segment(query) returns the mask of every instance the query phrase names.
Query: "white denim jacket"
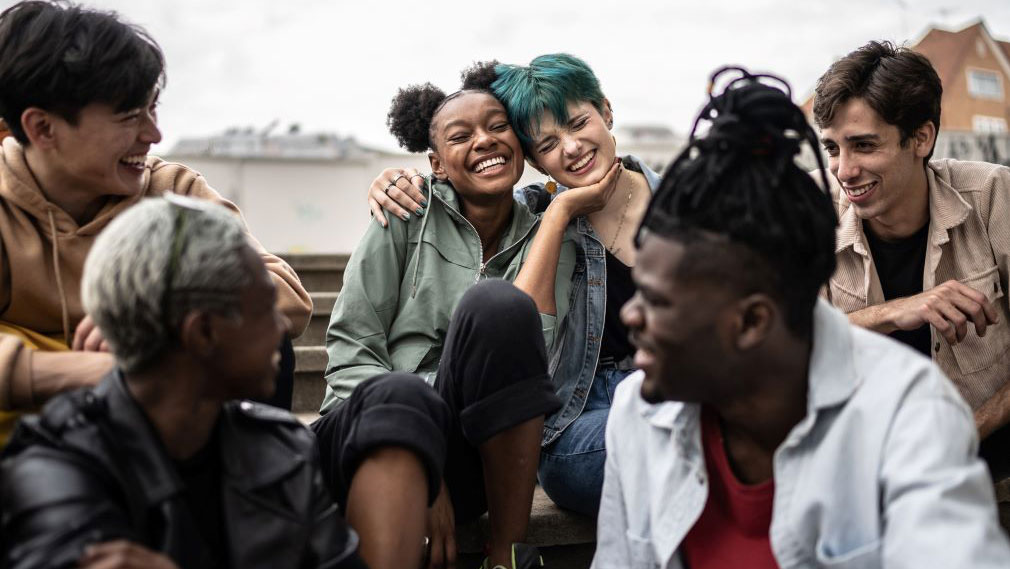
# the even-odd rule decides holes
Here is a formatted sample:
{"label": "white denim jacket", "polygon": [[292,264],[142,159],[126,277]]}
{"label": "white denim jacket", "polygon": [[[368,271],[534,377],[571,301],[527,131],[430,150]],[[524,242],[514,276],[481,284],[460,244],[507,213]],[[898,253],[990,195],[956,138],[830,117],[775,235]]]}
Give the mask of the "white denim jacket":
{"label": "white denim jacket", "polygon": [[[773,457],[775,492],[770,536],[772,549],[780,568],[874,569],[885,568],[1010,568],[1010,544],[999,527],[992,483],[985,466],[977,457],[977,438],[971,411],[939,369],[926,358],[888,338],[850,325],[845,315],[820,299],[815,310],[807,416],[794,427]],[[650,406],[639,395],[643,374],[638,371],[619,385],[606,431],[607,458],[594,567],[600,569],[625,568],[684,568],[677,549],[703,510],[709,489],[701,441],[699,405],[672,402]]]}

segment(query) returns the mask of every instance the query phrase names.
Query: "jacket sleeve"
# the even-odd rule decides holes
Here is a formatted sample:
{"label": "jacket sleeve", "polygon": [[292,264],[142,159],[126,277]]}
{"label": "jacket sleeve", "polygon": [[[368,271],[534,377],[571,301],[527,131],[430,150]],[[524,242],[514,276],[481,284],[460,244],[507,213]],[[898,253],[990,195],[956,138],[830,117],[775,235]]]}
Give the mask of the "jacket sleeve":
{"label": "jacket sleeve", "polygon": [[325,485],[318,467],[313,478],[312,501],[313,509],[309,536],[306,543],[309,550],[305,552],[301,566],[306,569],[313,568],[352,569],[365,568],[357,552],[359,540],[357,535],[341,516],[330,493]]}
{"label": "jacket sleeve", "polygon": [[[289,333],[292,338],[300,336],[308,325],[312,312],[312,302],[308,293],[304,288],[294,270],[282,259],[266,251],[266,250],[245,227],[251,245],[259,253],[277,288],[277,300],[279,308],[291,322]],[[188,171],[193,175],[187,184],[181,184],[175,188],[176,193],[203,199],[217,203],[232,211],[242,220],[243,226],[246,224],[241,212],[235,204],[223,197],[209,185],[201,175]]]}
{"label": "jacket sleeve", "polygon": [[987,231],[999,274],[1004,296],[1003,300],[1010,308],[1010,221],[1010,167],[998,167],[994,171],[991,181],[992,189]]}
{"label": "jacket sleeve", "polygon": [[346,399],[357,385],[370,377],[394,370],[387,344],[389,333],[399,306],[400,286],[407,268],[406,247],[408,236],[408,223],[389,215],[389,228],[384,228],[373,220],[348,262],[341,291],[334,305],[326,335],[326,350],[329,357],[324,377],[338,399]]}
{"label": "jacket sleeve", "polygon": [[33,395],[31,369],[31,352],[17,336],[0,333],[0,412],[29,407],[33,404]]}
{"label": "jacket sleeve", "polygon": [[[977,437],[971,412],[937,369],[931,369],[932,378],[913,387],[898,411],[888,433],[880,475],[884,528],[881,547],[883,568],[962,567],[982,568],[1010,567],[1010,544],[998,523],[993,487],[986,466],[977,456]],[[939,385],[945,389],[945,394],[923,393],[922,383]]]}
{"label": "jacket sleeve", "polygon": [[621,444],[618,440],[620,435],[619,418],[612,413],[605,430],[605,446],[608,450],[605,459],[605,473],[597,525],[597,545],[591,569],[601,569],[632,566],[632,560],[627,541],[628,524],[619,464]]}
{"label": "jacket sleeve", "polygon": [[0,565],[12,569],[39,569],[76,567],[85,547],[92,544],[118,539],[141,542],[130,525],[127,514],[119,508],[97,477],[70,457],[48,448],[34,448],[13,459],[6,460],[0,473],[0,496],[4,509],[0,531],[2,535]]}

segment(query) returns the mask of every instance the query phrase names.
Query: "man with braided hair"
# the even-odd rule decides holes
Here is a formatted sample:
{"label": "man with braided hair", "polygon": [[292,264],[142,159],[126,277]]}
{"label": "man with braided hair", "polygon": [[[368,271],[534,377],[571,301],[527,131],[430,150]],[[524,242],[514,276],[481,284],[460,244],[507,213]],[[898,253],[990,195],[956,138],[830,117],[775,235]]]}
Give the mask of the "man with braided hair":
{"label": "man with braided hair", "polygon": [[930,159],[940,124],[942,85],[936,72],[925,56],[887,43],[871,42],[834,63],[817,83],[813,112],[836,184],[832,192],[840,220],[836,250],[838,267],[827,289],[830,302],[848,314],[853,324],[890,335],[931,357],[953,382],[972,409],[982,443],[980,452],[996,479],[1010,476],[1010,296],[1010,168],[990,163]]}
{"label": "man with braided hair", "polygon": [[991,483],[982,462],[975,457],[976,437],[969,408],[934,364],[893,340],[857,328],[817,295],[834,270],[835,215],[828,193],[793,163],[803,141],[814,145],[817,139],[789,95],[741,69],[740,75],[708,103],[698,119],[712,122],[705,138],[695,138],[667,171],[645,214],[637,239],[636,294],[621,310],[635,348],[636,372],[618,386],[606,432],[608,452],[599,523],[595,567],[731,568],[872,567],[1006,567],[1010,562],[1010,545],[998,526]]}

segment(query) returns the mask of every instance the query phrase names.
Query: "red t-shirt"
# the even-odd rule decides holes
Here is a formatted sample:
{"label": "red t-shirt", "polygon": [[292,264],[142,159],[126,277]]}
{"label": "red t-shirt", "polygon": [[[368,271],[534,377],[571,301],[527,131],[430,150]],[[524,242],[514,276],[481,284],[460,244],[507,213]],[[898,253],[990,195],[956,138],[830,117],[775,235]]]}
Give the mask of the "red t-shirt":
{"label": "red t-shirt", "polygon": [[774,496],[774,481],[770,480],[756,485],[745,485],[738,480],[730,468],[718,419],[710,409],[702,408],[702,441],[709,480],[709,494],[702,514],[685,538],[680,548],[685,562],[690,569],[733,569],[743,567],[754,569],[779,569],[771,549],[769,534]]}

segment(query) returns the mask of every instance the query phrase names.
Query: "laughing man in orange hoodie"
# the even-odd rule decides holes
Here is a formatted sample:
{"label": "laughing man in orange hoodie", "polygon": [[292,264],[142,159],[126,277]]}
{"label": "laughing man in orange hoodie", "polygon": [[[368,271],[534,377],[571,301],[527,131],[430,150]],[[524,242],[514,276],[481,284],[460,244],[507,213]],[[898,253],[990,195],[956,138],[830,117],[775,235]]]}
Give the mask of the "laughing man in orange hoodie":
{"label": "laughing man in orange hoodie", "polygon": [[[240,214],[236,206],[220,196],[196,171],[148,155],[149,148],[161,140],[156,111],[159,92],[164,83],[164,59],[158,44],[141,29],[121,22],[116,15],[46,2],[21,2],[0,14],[0,115],[9,134],[0,145],[0,446],[5,442],[19,412],[34,408],[61,391],[95,383],[115,365],[112,356],[105,351],[102,335],[82,308],[79,291],[83,263],[97,235],[114,217],[144,198],[169,192],[215,201]],[[250,236],[277,285],[279,307],[291,321],[290,336],[301,334],[308,322],[312,303],[294,271],[282,260],[269,254]]]}

